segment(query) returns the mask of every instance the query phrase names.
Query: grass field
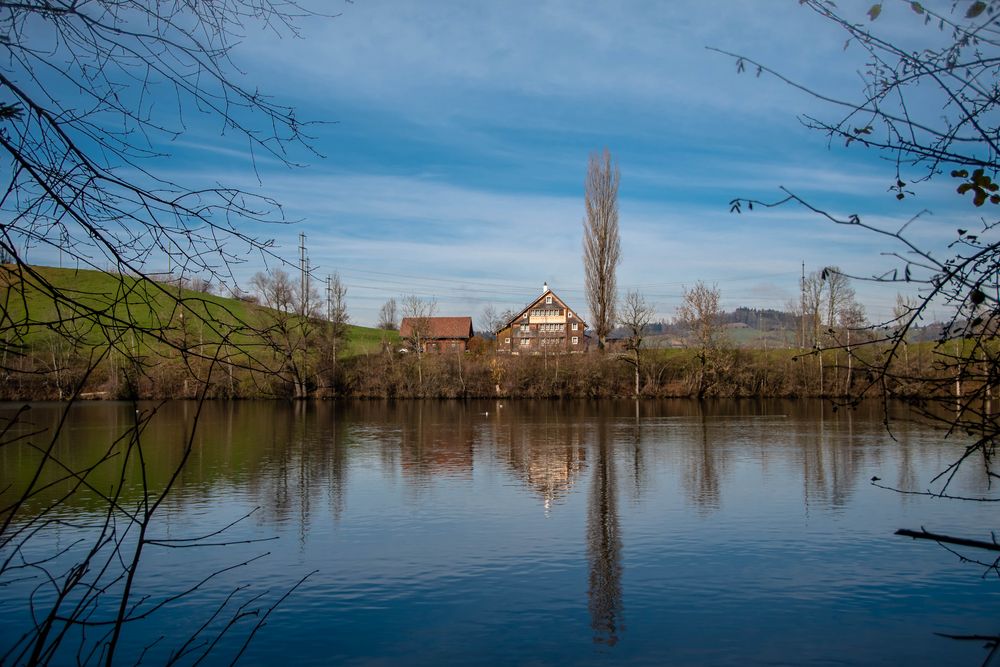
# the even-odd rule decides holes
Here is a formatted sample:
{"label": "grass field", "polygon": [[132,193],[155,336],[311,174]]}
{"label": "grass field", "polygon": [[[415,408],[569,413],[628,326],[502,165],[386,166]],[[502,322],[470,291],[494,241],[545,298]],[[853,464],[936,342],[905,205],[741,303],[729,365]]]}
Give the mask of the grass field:
{"label": "grass field", "polygon": [[[0,297],[2,305],[0,331],[7,341],[17,340],[31,348],[51,339],[55,330],[71,334],[80,346],[97,346],[127,335],[142,337],[140,344],[151,349],[161,347],[165,340],[181,337],[203,344],[219,344],[225,340],[234,345],[255,343],[254,330],[260,330],[275,319],[275,311],[236,299],[188,290],[163,282],[95,271],[33,266],[19,272],[11,267],[0,276]],[[350,356],[378,350],[384,339],[398,341],[398,333],[349,325],[346,343],[338,356]]]}

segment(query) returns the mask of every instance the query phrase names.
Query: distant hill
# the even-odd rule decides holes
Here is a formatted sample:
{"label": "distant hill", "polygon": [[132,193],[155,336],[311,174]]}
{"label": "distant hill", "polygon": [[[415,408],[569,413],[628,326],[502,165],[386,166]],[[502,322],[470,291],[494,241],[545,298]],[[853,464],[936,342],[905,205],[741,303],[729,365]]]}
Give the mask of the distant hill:
{"label": "distant hill", "polygon": [[[740,347],[790,347],[795,345],[799,318],[792,313],[770,309],[758,309],[739,307],[732,311],[723,313],[720,318],[720,324],[731,344]],[[680,324],[664,320],[649,324],[646,328],[646,338],[643,344],[650,348],[682,347],[686,332]],[[618,328],[613,333],[613,337],[622,338],[627,335],[624,329]]]}
{"label": "distant hill", "polygon": [[[720,324],[731,344],[738,347],[753,348],[774,348],[795,347],[799,339],[800,320],[796,314],[780,310],[739,307],[732,311],[721,314]],[[683,326],[676,322],[661,321],[647,325],[644,345],[650,348],[682,347],[686,333]],[[906,339],[911,343],[936,341],[943,335],[944,325],[938,321],[925,325],[912,327]],[[615,329],[614,337],[623,337],[627,335],[624,329]]]}

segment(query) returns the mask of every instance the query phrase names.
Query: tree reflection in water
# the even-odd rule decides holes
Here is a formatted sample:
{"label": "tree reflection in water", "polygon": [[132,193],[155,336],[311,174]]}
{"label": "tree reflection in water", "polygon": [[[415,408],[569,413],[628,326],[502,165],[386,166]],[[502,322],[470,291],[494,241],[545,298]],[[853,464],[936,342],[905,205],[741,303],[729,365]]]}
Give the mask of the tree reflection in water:
{"label": "tree reflection in water", "polygon": [[[619,661],[694,649],[725,661],[727,654],[693,624],[731,616],[733,608],[763,610],[754,627],[734,640],[761,650],[800,650],[835,619],[840,632],[854,636],[866,622],[838,612],[848,600],[868,621],[903,614],[892,559],[866,559],[888,520],[908,510],[910,498],[872,493],[865,482],[874,474],[914,489],[942,457],[941,435],[901,421],[889,437],[881,426],[879,405],[835,413],[816,401],[651,401],[496,402],[216,403],[206,406],[192,455],[165,518],[179,526],[210,526],[260,504],[255,520],[236,527],[241,537],[278,534],[270,577],[317,567],[321,574],[288,609],[297,609],[277,632],[341,651],[338,657],[372,657],[398,662],[411,648],[409,637],[446,629],[463,637],[463,644],[441,645],[442,655],[464,663],[488,650],[522,663],[556,655],[581,663],[594,652]],[[129,404],[78,405],[57,453],[78,468],[132,413]],[[148,431],[145,451],[153,484],[174,468],[179,452],[172,445],[191,421],[190,404],[164,404],[157,427]],[[730,533],[746,548],[746,583],[718,596],[718,565],[731,564]],[[24,449],[0,448],[0,470],[15,484],[31,476]],[[101,508],[83,493],[64,506],[85,518]],[[186,574],[173,554],[155,566],[173,576]],[[929,567],[910,575],[921,597],[937,583],[919,578]],[[782,543],[791,538],[809,558],[785,557]],[[55,425],[51,407],[38,405],[33,420]],[[114,484],[109,471],[95,470],[94,485]],[[969,493],[985,493],[977,479],[959,480]],[[760,606],[763,593],[781,597],[781,607]],[[942,597],[960,616],[972,605]],[[135,504],[135,485],[125,485],[122,500]],[[627,535],[629,581],[625,581],[624,546]],[[813,607],[827,615],[806,624]],[[893,632],[919,635],[900,622]],[[625,635],[625,587],[630,617]]]}
{"label": "tree reflection in water", "polygon": [[587,547],[589,563],[589,576],[588,603],[595,643],[604,643],[613,647],[619,640],[622,629],[622,587],[621,544],[617,503],[614,462],[610,450],[609,427],[604,415],[600,414],[595,428],[596,444],[596,454],[587,517]]}

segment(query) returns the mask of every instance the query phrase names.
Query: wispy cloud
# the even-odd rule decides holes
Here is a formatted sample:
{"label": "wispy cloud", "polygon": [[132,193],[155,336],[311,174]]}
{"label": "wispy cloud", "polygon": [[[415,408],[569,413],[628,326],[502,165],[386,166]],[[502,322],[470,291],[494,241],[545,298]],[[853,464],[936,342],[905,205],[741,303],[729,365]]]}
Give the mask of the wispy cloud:
{"label": "wispy cloud", "polygon": [[[520,306],[547,281],[582,307],[583,273],[580,259],[583,182],[588,152],[609,147],[621,165],[622,289],[641,288],[666,318],[672,315],[683,288],[699,280],[719,284],[726,305],[780,306],[796,296],[800,272],[835,264],[856,275],[870,275],[897,261],[882,254],[897,249],[891,239],[830,222],[799,206],[730,214],[729,201],[735,197],[779,198],[782,185],[839,217],[855,213],[886,230],[896,230],[925,206],[936,212],[911,225],[908,233],[930,248],[942,248],[953,239],[953,227],[975,225],[975,213],[956,206],[949,186],[920,186],[918,200],[897,202],[886,190],[895,170],[868,151],[834,145],[799,125],[798,114],[822,112],[810,97],[770,78],[736,74],[734,60],[705,50],[708,45],[758,58],[796,79],[848,97],[857,92],[862,53],[843,49],[843,34],[794,3],[625,2],[584,6],[567,0],[497,3],[395,3],[374,1],[346,4],[339,19],[309,22],[302,40],[277,40],[250,34],[235,55],[255,87],[301,107],[300,117],[339,121],[317,129],[316,150],[329,158],[291,172],[258,154],[255,172],[245,145],[192,121],[192,133],[176,143],[175,175],[178,181],[234,184],[275,197],[298,226],[264,228],[293,260],[299,231],[307,233],[310,257],[319,274],[339,270],[347,282],[353,320],[371,324],[383,300],[408,292],[438,299],[440,312],[477,314],[487,302],[502,308]],[[885,309],[893,295],[874,286],[857,286],[870,311]],[[858,0],[843,0],[844,12],[863,18],[867,5]],[[918,28],[900,20],[891,29],[904,41]]]}
{"label": "wispy cloud", "polygon": [[[352,291],[352,314],[357,322],[373,323],[379,305],[387,298],[410,292],[438,300],[441,312],[477,314],[487,302],[501,308],[521,306],[546,281],[584,307],[581,251],[583,206],[582,197],[503,192],[462,186],[426,178],[306,170],[266,182],[267,192],[288,203],[288,214],[303,221],[300,225],[263,230],[277,235],[280,251],[294,261],[298,232],[307,233],[310,259],[319,274],[341,271]],[[835,264],[856,275],[872,275],[888,263],[882,253],[892,246],[886,241],[787,207],[735,216],[724,207],[698,201],[676,202],[623,198],[620,203],[623,259],[618,278],[622,290],[638,288],[649,296],[662,316],[671,317],[684,287],[701,280],[720,285],[727,306],[750,305],[780,307],[796,293],[802,261],[809,271]],[[928,220],[913,229],[927,241],[944,245],[951,233]],[[870,221],[894,229],[905,220],[887,215]]]}

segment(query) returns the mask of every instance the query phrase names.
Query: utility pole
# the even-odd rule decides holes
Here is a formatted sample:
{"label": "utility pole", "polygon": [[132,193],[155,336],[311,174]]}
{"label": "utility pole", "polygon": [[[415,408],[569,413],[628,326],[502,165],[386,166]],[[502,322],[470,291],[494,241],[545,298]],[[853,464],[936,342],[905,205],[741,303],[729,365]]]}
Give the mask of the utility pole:
{"label": "utility pole", "polygon": [[805,304],[806,300],[805,295],[806,290],[805,275],[805,264],[802,260],[801,270],[800,289],[800,316],[801,321],[800,344],[801,349],[805,347],[806,337],[806,321]]}
{"label": "utility pole", "polygon": [[305,233],[299,232],[300,268],[300,314],[304,315],[307,313],[308,289],[308,284],[307,279],[308,271],[306,255],[305,238]]}
{"label": "utility pole", "polygon": [[327,321],[332,321],[332,275],[328,274],[326,278],[326,299]]}

